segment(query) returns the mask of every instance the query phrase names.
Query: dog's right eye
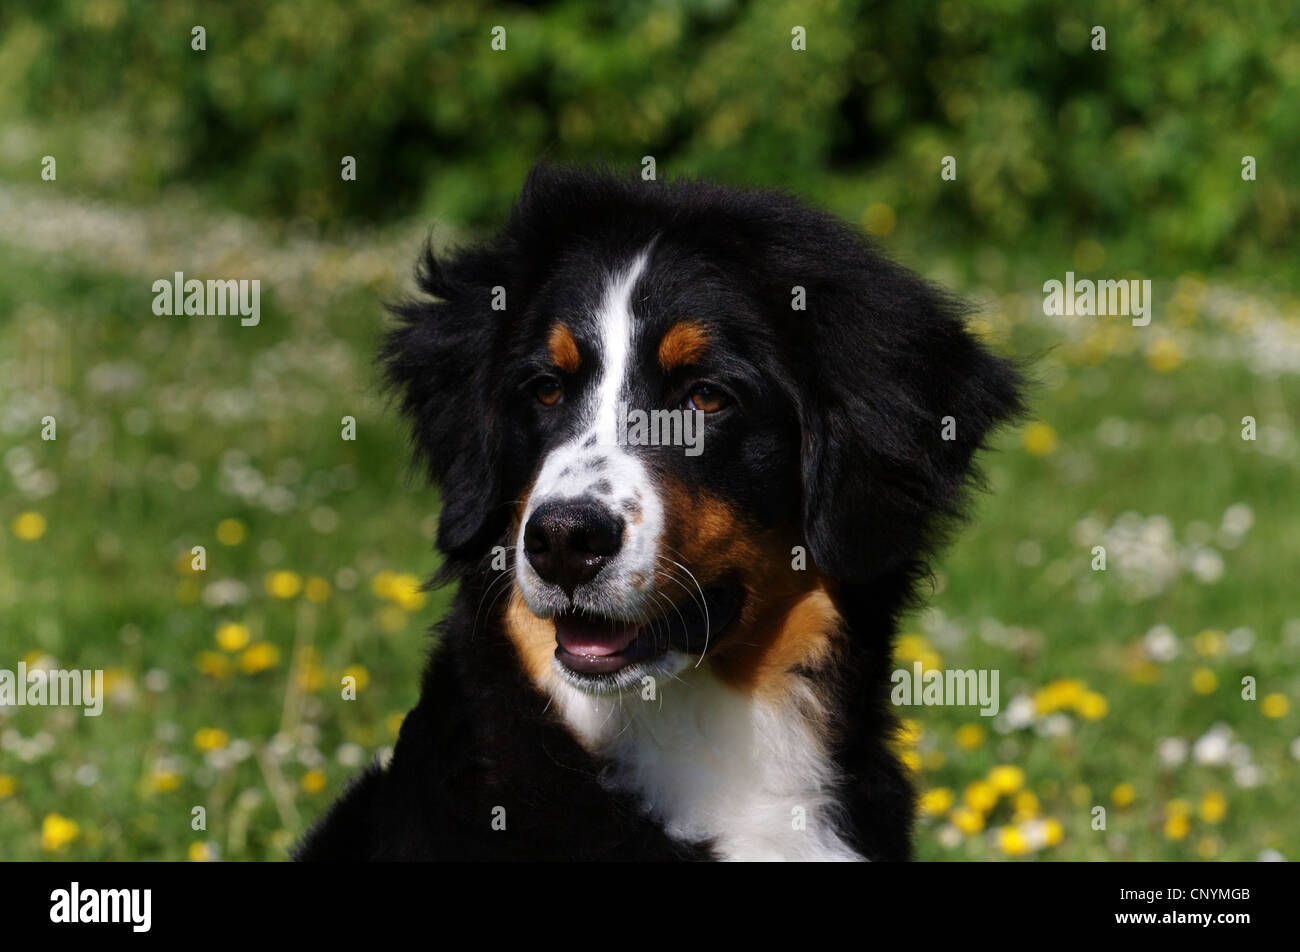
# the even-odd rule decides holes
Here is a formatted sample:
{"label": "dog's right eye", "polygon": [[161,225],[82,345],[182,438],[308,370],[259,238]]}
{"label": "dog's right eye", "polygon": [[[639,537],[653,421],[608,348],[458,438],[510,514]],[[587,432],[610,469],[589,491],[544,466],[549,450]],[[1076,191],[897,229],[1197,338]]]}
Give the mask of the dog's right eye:
{"label": "dog's right eye", "polygon": [[562,401],[564,394],[563,383],[556,377],[545,377],[538,381],[534,388],[534,394],[539,403],[544,406],[551,407],[557,405]]}

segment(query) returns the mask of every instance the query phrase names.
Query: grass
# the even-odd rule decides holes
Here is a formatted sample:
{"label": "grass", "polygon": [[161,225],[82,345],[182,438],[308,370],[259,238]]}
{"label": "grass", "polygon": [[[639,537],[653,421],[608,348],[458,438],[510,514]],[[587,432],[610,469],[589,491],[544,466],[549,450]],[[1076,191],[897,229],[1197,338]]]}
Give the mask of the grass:
{"label": "grass", "polygon": [[[379,397],[371,357],[382,320],[378,301],[400,289],[419,229],[364,235],[343,246],[173,201],[143,213],[2,186],[0,300],[0,662],[105,669],[109,699],[98,719],[67,708],[0,709],[0,853],[7,859],[277,859],[365,761],[384,754],[415,697],[428,626],[444,612],[449,592],[420,593],[416,584],[432,572],[437,495],[409,475],[404,433]],[[1156,274],[1156,313],[1146,329],[1115,319],[1045,319],[1036,287],[1068,266],[1031,254],[964,289],[986,301],[978,326],[1001,349],[1037,356],[1034,422],[1002,437],[984,460],[992,492],[979,498],[974,521],[938,565],[930,606],[906,623],[899,662],[999,671],[1002,714],[984,719],[968,708],[912,707],[900,746],[926,796],[917,841],[921,858],[1174,859],[1300,856],[1294,789],[1300,781],[1300,517],[1294,501],[1300,458],[1300,304],[1289,287],[1247,294],[1219,276]],[[235,318],[154,317],[150,284],[178,269],[197,277],[264,274],[261,326],[243,329]],[[1092,570],[1093,545],[1106,546],[1107,570]],[[192,546],[206,547],[206,570],[191,570]],[[56,418],[57,440],[39,438],[44,416]],[[341,439],[342,417],[356,417],[356,441]],[[1240,439],[1244,416],[1256,418],[1257,440]],[[1240,698],[1245,676],[1257,679],[1257,701]],[[357,679],[356,700],[340,697],[343,677]]]}

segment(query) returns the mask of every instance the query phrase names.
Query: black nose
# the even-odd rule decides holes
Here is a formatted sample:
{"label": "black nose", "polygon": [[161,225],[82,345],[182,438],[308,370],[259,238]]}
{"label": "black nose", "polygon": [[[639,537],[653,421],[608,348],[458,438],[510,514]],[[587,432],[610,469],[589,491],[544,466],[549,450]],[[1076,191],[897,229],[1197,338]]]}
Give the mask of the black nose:
{"label": "black nose", "polygon": [[593,578],[607,562],[617,554],[621,546],[624,522],[605,507],[589,501],[543,503],[532,513],[525,527],[523,542],[529,562],[543,580],[560,586],[567,594],[571,594],[575,586]]}

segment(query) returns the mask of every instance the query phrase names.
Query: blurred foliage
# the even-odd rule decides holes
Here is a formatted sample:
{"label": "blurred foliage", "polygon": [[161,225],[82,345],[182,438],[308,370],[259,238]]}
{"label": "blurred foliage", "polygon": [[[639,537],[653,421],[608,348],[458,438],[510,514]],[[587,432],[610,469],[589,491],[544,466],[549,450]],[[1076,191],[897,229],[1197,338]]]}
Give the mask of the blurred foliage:
{"label": "blurred foliage", "polygon": [[[0,176],[34,180],[43,154],[59,157],[60,179],[86,191],[151,200],[162,185],[203,183],[223,205],[336,225],[430,213],[473,226],[501,214],[534,159],[605,161],[633,170],[653,154],[661,177],[696,174],[734,182],[786,184],[856,219],[873,203],[889,206],[867,228],[886,233],[898,222],[965,243],[1007,245],[1082,236],[1124,242],[1154,263],[1171,254],[1187,267],[1267,260],[1290,250],[1299,213],[1300,5],[1288,2],[1219,3],[1106,0],[1085,6],[1034,0],[886,4],[869,0],[684,0],[622,0],[487,6],[470,0],[308,0],[155,3],[144,0],[10,0],[0,14]],[[342,156],[357,157],[358,181],[340,181]],[[957,157],[957,182],[939,179],[944,155]],[[1258,181],[1241,180],[1242,156],[1258,159]],[[195,24],[206,28],[206,52],[190,49]],[[807,28],[806,52],[790,48],[795,25]],[[1107,28],[1105,52],[1091,49],[1094,24]],[[506,29],[506,51],[492,48],[492,28]]]}

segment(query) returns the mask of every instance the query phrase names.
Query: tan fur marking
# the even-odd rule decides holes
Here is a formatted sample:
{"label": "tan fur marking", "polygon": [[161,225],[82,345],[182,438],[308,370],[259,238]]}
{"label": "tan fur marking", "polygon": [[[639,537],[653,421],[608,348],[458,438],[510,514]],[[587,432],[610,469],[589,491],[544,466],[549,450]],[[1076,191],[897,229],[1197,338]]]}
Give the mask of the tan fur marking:
{"label": "tan fur marking", "polygon": [[506,632],[516,646],[525,669],[535,683],[541,684],[545,676],[551,669],[551,663],[556,647],[556,635],[554,622],[536,617],[527,606],[517,588],[513,586],[506,614]]}
{"label": "tan fur marking", "polygon": [[770,602],[761,613],[765,617],[747,632],[743,629],[728,633],[723,647],[712,665],[720,679],[736,688],[767,696],[778,696],[784,689],[791,670],[799,666],[816,668],[830,660],[843,621],[825,588],[818,586],[791,605],[785,600]]}
{"label": "tan fur marking", "polygon": [[699,324],[690,320],[682,320],[670,327],[661,340],[658,350],[658,360],[665,373],[696,362],[701,358],[707,346],[709,338],[707,331]]}
{"label": "tan fur marking", "polygon": [[581,360],[575,339],[567,327],[561,323],[557,323],[551,328],[548,340],[548,349],[551,357],[557,367],[566,373],[575,373],[579,368]]}
{"label": "tan fur marking", "polygon": [[[740,691],[776,697],[786,689],[791,670],[799,665],[817,667],[830,659],[842,621],[833,601],[830,583],[813,570],[797,571],[791,567],[791,548],[799,542],[794,533],[759,529],[739,517],[724,501],[670,482],[665,488],[665,506],[671,517],[666,529],[667,555],[689,567],[704,588],[725,578],[739,579],[745,590],[745,603],[740,616],[733,620],[706,661],[721,680]],[[676,602],[690,601],[678,584],[661,584],[661,590]]]}

